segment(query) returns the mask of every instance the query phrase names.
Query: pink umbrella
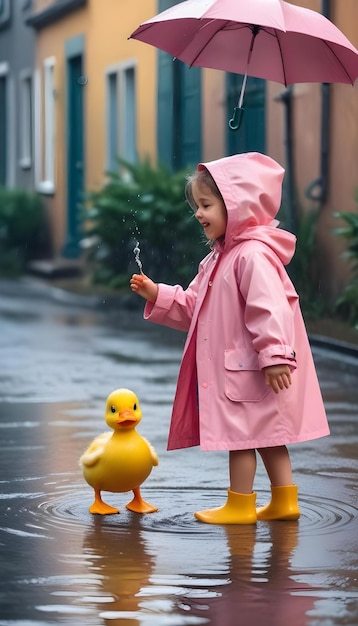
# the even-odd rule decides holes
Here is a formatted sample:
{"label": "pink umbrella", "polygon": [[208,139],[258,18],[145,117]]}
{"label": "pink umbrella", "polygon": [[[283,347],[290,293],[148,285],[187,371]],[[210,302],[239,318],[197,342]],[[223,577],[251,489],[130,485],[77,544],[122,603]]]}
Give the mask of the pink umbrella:
{"label": "pink umbrella", "polygon": [[[259,24],[263,27],[277,28],[284,30],[284,18],[281,0],[187,0],[164,11],[140,25],[130,37],[135,38],[155,46],[181,59],[181,54],[185,52],[187,45],[191,46],[194,40],[196,46],[200,48],[213,47],[215,52],[216,45],[215,38],[220,31],[225,30],[224,45],[230,57],[230,47],[234,45],[237,38],[237,27],[246,28],[248,36],[253,24]],[[193,65],[193,61],[186,61],[189,65]],[[221,62],[227,63],[224,57]],[[225,51],[221,49],[220,56]]]}
{"label": "pink umbrella", "polygon": [[358,51],[332,22],[317,12],[293,5],[283,0],[187,0],[163,12],[141,24],[130,36],[165,51],[189,65],[216,69],[245,75],[239,101],[229,125],[235,130],[240,124],[244,91],[248,75],[281,83],[285,85],[301,82],[336,82],[353,84],[358,75]]}

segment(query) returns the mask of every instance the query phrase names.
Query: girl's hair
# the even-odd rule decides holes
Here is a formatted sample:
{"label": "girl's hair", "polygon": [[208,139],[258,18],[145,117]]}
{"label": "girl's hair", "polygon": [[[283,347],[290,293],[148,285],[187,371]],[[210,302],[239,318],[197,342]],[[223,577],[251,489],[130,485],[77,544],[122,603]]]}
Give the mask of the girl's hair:
{"label": "girl's hair", "polygon": [[[214,195],[218,197],[223,203],[225,207],[225,203],[222,196],[222,195],[209,171],[205,168],[201,170],[197,170],[192,174],[187,176],[187,180],[185,188],[185,197],[190,206],[195,214],[198,208],[194,200],[192,189],[193,181],[203,185],[206,185]],[[206,240],[207,245],[211,248],[215,245],[215,240]]]}
{"label": "girl's hair", "polygon": [[195,213],[197,209],[197,206],[194,200],[192,190],[192,185],[194,181],[200,184],[206,185],[211,191],[215,195],[219,198],[224,202],[221,194],[213,178],[209,172],[205,167],[204,169],[200,170],[196,170],[192,175],[188,175],[186,184],[185,189],[185,197],[190,206]]}

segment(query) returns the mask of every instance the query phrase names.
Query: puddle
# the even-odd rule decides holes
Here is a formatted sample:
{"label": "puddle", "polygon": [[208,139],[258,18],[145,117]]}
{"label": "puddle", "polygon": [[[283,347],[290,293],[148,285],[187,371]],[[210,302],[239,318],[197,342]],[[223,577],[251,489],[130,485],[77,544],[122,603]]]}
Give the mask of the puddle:
{"label": "puddle", "polygon": [[[318,353],[317,365],[332,432],[330,437],[291,448],[295,480],[299,486],[301,517],[298,522],[258,522],[256,526],[214,526],[202,524],[193,517],[194,511],[221,505],[227,496],[228,476],[227,453],[202,453],[196,449],[166,453],[166,441],[182,342],[176,335],[163,334],[148,323],[144,326],[135,312],[122,325],[111,316],[66,309],[44,302],[39,315],[30,302],[27,316],[21,313],[20,299],[16,301],[16,315],[11,315],[11,300],[4,301],[0,342],[3,366],[0,370],[0,553],[1,565],[0,626],[53,626],[59,624],[91,626],[181,626],[201,624],[228,626],[239,623],[260,626],[355,626],[358,622],[358,588],[356,566],[358,547],[356,493],[358,462],[356,457],[358,397],[355,373]],[[138,394],[144,415],[138,431],[155,446],[160,461],[142,487],[143,497],[160,508],[158,512],[142,516],[126,510],[131,494],[105,494],[106,502],[121,509],[118,515],[102,517],[89,514],[93,493],[82,477],[77,461],[93,437],[107,429],[103,418],[106,395],[119,386],[131,387]],[[269,499],[269,488],[263,467],[259,464],[255,486],[259,506]]]}

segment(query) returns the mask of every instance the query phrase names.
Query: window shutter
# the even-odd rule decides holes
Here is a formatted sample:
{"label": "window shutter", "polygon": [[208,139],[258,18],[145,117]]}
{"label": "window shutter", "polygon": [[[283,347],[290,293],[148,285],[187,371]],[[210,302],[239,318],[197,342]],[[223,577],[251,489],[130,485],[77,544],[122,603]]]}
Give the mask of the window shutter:
{"label": "window shutter", "polygon": [[158,57],[158,92],[157,115],[157,139],[158,161],[171,169],[172,167],[173,141],[173,131],[174,127],[173,110],[173,61],[170,55],[159,50]]}
{"label": "window shutter", "polygon": [[[228,154],[232,154],[252,151],[265,152],[265,80],[249,77],[248,76],[243,105],[245,108],[240,129],[236,131],[231,130],[227,125],[227,150]],[[227,122],[231,119],[234,107],[237,105],[244,76],[236,74],[228,73],[226,82],[227,96]]]}

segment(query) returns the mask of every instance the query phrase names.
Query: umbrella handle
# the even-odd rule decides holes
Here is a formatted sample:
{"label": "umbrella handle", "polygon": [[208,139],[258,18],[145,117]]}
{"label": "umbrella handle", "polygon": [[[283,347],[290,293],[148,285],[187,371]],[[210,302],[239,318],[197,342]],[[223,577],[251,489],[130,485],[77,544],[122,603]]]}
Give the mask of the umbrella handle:
{"label": "umbrella handle", "polygon": [[237,130],[240,128],[242,121],[244,111],[244,107],[240,107],[236,106],[238,107],[234,107],[233,114],[232,118],[230,119],[228,123],[231,130]]}

